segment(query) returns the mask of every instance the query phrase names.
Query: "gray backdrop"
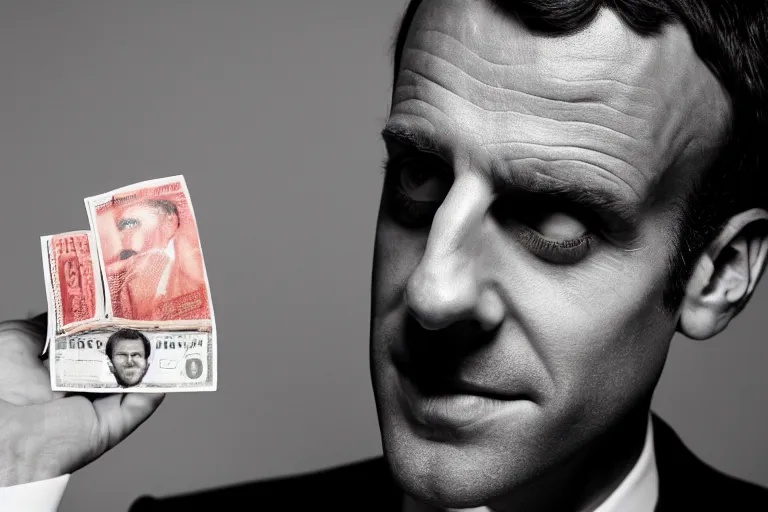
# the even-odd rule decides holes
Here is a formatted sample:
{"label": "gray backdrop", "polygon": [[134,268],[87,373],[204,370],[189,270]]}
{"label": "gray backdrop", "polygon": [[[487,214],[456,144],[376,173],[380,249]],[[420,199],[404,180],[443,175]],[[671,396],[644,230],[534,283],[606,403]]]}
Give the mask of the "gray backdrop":
{"label": "gray backdrop", "polygon": [[[1,318],[20,317],[46,308],[38,236],[89,227],[82,198],[141,180],[177,174],[186,176],[198,220],[219,330],[219,392],[169,395],[156,414],[124,443],[72,477],[61,507],[62,512],[123,511],[141,492],[162,495],[329,466],[381,453],[368,371],[367,346],[370,264],[384,148],[377,137],[389,107],[391,71],[389,47],[406,0],[244,1],[88,1],[70,2],[0,1],[0,224],[2,231]],[[766,295],[764,282],[750,305],[725,334],[705,343],[676,338],[654,405],[703,459],[735,475],[768,485],[768,451],[765,434]]]}

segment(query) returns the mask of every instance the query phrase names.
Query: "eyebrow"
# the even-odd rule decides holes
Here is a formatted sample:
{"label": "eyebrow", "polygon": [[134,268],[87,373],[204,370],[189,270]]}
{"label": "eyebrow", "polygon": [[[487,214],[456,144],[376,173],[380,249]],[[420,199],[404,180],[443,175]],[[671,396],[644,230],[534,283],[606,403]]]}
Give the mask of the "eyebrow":
{"label": "eyebrow", "polygon": [[387,142],[395,141],[409,148],[425,153],[440,155],[444,152],[444,148],[439,144],[433,138],[426,135],[421,131],[408,129],[399,124],[387,124],[381,132],[382,138]]}
{"label": "eyebrow", "polygon": [[545,171],[553,166],[569,167],[568,161],[551,162],[540,160],[498,162],[492,166],[492,181],[499,189],[526,194],[547,196],[563,200],[576,206],[597,214],[612,231],[634,234],[639,222],[641,203],[639,199],[630,198],[616,190],[590,183],[576,183],[571,180],[559,178]]}

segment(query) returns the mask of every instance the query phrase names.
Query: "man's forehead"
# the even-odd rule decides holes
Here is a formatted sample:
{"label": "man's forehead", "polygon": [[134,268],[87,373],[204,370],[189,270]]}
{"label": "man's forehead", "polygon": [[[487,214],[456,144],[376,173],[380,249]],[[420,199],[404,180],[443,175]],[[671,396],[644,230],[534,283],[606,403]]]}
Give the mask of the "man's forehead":
{"label": "man's forehead", "polygon": [[[488,0],[425,0],[417,11],[408,34],[408,41],[442,36],[453,39],[467,50],[491,64],[513,66],[520,66],[524,70],[534,69],[538,73],[545,76],[550,73],[564,79],[597,79],[614,78],[628,84],[643,86],[664,82],[670,87],[676,86],[671,82],[680,82],[695,74],[700,81],[707,75],[711,75],[695,53],[686,31],[681,24],[667,25],[659,35],[643,36],[632,31],[612,9],[602,8],[595,19],[580,30],[571,34],[547,34],[531,32],[509,12],[505,12]],[[561,62],[579,63],[564,69]]]}
{"label": "man's forehead", "polygon": [[143,202],[139,202],[128,205],[123,209],[121,213],[121,217],[132,216],[136,216],[144,214],[157,214],[157,208],[151,206]]}
{"label": "man's forehead", "polygon": [[[639,168],[644,183],[650,187],[673,162],[688,159],[708,159],[718,150],[729,121],[729,100],[718,81],[695,52],[685,28],[678,24],[666,26],[659,35],[643,36],[632,31],[613,10],[602,9],[593,22],[574,34],[556,36],[532,33],[511,15],[493,6],[486,0],[426,0],[417,11],[409,31],[400,67],[412,71],[411,77],[398,77],[413,86],[415,74],[434,82],[438,73],[443,81],[440,85],[489,112],[502,106],[525,116],[534,104],[516,100],[523,95],[573,105],[573,121],[581,115],[588,121],[597,116],[597,124],[627,138],[624,151],[631,165],[653,153],[653,169]],[[398,90],[392,114],[397,114]],[[487,98],[499,100],[491,104]]]}
{"label": "man's forehead", "polygon": [[124,350],[133,349],[140,346],[143,350],[143,343],[141,340],[131,339],[119,339],[116,343],[116,349]]}

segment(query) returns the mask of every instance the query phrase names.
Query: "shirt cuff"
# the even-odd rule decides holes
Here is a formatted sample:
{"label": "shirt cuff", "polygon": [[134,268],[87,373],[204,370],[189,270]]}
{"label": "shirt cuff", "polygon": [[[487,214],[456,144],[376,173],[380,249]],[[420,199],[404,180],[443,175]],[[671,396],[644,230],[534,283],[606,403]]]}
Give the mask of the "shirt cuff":
{"label": "shirt cuff", "polygon": [[70,476],[69,473],[55,478],[6,487],[0,487],[0,511],[5,512],[57,512],[60,503]]}

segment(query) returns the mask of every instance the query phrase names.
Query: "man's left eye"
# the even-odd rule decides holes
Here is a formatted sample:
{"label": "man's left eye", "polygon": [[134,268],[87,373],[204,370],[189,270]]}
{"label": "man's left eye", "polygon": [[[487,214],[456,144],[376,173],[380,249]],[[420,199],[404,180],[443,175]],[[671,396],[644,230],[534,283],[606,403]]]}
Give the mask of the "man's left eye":
{"label": "man's left eye", "polygon": [[545,261],[557,264],[573,264],[587,256],[596,240],[590,223],[591,217],[555,201],[521,196],[519,197],[506,197],[498,201],[493,208],[495,217],[524,245],[533,253]]}
{"label": "man's left eye", "polygon": [[529,227],[535,230],[545,237],[554,241],[563,241],[576,239],[583,236],[588,233],[588,228],[581,222],[577,219],[565,213],[557,212],[553,212],[539,217],[528,222]]}

